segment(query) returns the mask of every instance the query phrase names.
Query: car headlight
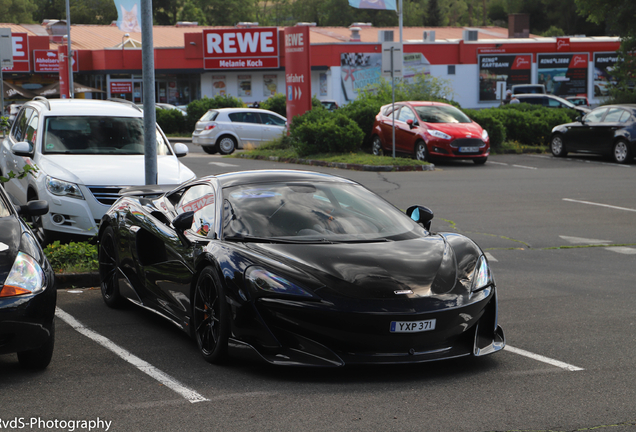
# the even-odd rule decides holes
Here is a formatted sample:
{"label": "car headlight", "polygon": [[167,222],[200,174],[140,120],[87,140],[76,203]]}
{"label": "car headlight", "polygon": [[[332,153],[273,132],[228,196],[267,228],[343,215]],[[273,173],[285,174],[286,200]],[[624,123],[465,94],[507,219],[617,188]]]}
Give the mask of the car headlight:
{"label": "car headlight", "polygon": [[74,183],[64,181],[47,176],[46,181],[46,185],[47,189],[51,194],[59,196],[64,196],[81,199],[85,199],[78,185]]}
{"label": "car headlight", "polygon": [[473,275],[473,279],[471,291],[474,292],[494,284],[494,279],[485,256],[482,255],[479,259]]}
{"label": "car headlight", "polygon": [[449,135],[440,131],[433,129],[428,129],[427,132],[432,136],[443,139],[448,140],[452,139],[453,138]]}
{"label": "car headlight", "polygon": [[482,140],[485,141],[489,138],[488,132],[484,129],[483,128],[482,135]]}
{"label": "car headlight", "polygon": [[0,292],[0,297],[7,297],[28,294],[35,294],[44,290],[44,284],[45,278],[43,270],[36,260],[23,252],[19,252],[17,256],[1,291]]}
{"label": "car headlight", "polygon": [[270,293],[307,297],[313,297],[313,295],[304,289],[293,283],[271,272],[259,267],[251,267],[247,269],[245,276],[247,282],[255,291],[264,291]]}

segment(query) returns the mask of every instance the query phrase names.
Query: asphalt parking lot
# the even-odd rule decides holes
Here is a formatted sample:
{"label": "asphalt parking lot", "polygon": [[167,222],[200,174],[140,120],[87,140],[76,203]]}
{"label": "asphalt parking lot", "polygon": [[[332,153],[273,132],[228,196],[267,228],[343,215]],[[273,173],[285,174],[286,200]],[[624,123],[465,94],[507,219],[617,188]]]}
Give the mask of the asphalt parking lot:
{"label": "asphalt parking lot", "polygon": [[[484,167],[462,162],[440,163],[434,172],[374,173],[311,167],[315,170],[333,173],[357,180],[402,209],[419,203],[434,210],[433,231],[458,231],[476,240],[489,256],[499,290],[499,320],[507,337],[508,349],[489,357],[400,366],[347,367],[340,369],[295,369],[271,367],[236,353],[231,363],[220,367],[207,364],[200,358],[194,342],[167,321],[131,305],[119,311],[105,307],[97,288],[59,290],[56,351],[47,371],[36,373],[22,371],[14,354],[0,357],[0,430],[69,430],[73,430],[148,431],[182,431],[205,430],[234,431],[369,431],[576,431],[581,430],[636,431],[636,295],[634,289],[634,265],[636,261],[636,194],[633,190],[636,164],[623,166],[588,157],[558,159],[545,155],[492,156]],[[308,169],[304,166],[219,157],[191,147],[192,153],[183,160],[198,176],[236,170],[281,168]]]}

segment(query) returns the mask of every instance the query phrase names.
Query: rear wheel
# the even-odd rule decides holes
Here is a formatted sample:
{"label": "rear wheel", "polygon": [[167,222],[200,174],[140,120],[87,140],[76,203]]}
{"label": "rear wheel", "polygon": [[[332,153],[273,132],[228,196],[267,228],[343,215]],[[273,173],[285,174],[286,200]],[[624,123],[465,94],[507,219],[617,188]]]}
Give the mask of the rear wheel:
{"label": "rear wheel", "polygon": [[372,151],[373,155],[379,156],[383,156],[383,151],[381,139],[380,140],[379,136],[375,135],[373,138],[372,143]]}
{"label": "rear wheel", "polygon": [[234,152],[236,147],[236,142],[234,138],[228,135],[221,137],[218,143],[218,149],[220,154],[224,155],[228,155]]}
{"label": "rear wheel", "polygon": [[213,267],[209,266],[202,270],[197,281],[194,293],[193,306],[193,333],[202,356],[208,363],[219,363],[227,358],[229,331],[229,313],[224,289]]}
{"label": "rear wheel", "polygon": [[627,141],[621,139],[614,144],[612,153],[612,157],[615,163],[624,164],[630,161],[633,157]]}
{"label": "rear wheel", "polygon": [[551,138],[550,147],[551,153],[556,157],[564,157],[568,154],[564,144],[563,139],[561,135],[555,135]]}
{"label": "rear wheel", "polygon": [[414,154],[416,159],[420,161],[427,161],[429,156],[427,146],[425,142],[423,141],[418,141],[415,146],[415,150]]}
{"label": "rear wheel", "polygon": [[104,230],[99,242],[98,256],[101,285],[101,291],[103,299],[107,306],[113,308],[117,308],[121,306],[123,302],[123,298],[120,293],[119,286],[118,261],[118,257],[113,227],[109,226]]}
{"label": "rear wheel", "polygon": [[22,367],[30,369],[38,370],[46,368],[49,364],[52,358],[54,348],[55,336],[55,323],[53,322],[51,326],[50,336],[46,343],[36,349],[20,352],[17,353],[19,362]]}
{"label": "rear wheel", "polygon": [[202,146],[202,147],[204,151],[205,152],[209,154],[216,154],[218,151],[216,146]]}

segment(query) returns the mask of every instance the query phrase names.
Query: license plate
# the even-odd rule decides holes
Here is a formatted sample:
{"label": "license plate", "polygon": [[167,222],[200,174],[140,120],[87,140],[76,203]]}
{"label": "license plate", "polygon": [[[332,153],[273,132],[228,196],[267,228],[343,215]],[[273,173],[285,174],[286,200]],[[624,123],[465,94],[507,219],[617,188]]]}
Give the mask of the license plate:
{"label": "license plate", "polygon": [[408,333],[428,331],[435,329],[436,321],[434,318],[429,320],[417,321],[395,321],[391,322],[390,332],[395,333]]}
{"label": "license plate", "polygon": [[479,151],[479,147],[460,147],[459,150],[459,152],[468,153],[474,153]]}

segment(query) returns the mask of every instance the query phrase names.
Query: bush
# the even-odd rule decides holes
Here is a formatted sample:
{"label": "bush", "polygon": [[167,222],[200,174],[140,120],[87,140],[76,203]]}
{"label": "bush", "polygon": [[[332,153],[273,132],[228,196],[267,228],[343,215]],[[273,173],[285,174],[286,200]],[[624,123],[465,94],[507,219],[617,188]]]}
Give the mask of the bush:
{"label": "bush", "polygon": [[364,134],[355,122],[339,111],[331,112],[324,109],[315,109],[294,118],[290,128],[290,135],[297,149],[299,156],[323,153],[344,153],[360,149]]}
{"label": "bush", "polygon": [[86,242],[73,242],[66,244],[61,244],[59,240],[45,246],[44,252],[53,268],[56,273],[73,272],[83,272],[96,271],[98,268],[98,255],[97,246]]}
{"label": "bush", "polygon": [[273,96],[272,96],[260,103],[260,107],[263,109],[269,110],[277,113],[286,118],[286,95],[279,93]]}
{"label": "bush", "polygon": [[355,122],[364,134],[362,145],[363,148],[371,148],[371,134],[376,115],[379,113],[380,109],[384,104],[378,100],[356,100],[339,109],[338,112],[343,114]]}
{"label": "bush", "polygon": [[213,98],[204,97],[204,98],[191,102],[187,107],[186,131],[190,132],[194,130],[196,123],[209,109],[233,107],[244,107],[245,105],[240,98],[236,98],[230,95],[220,96],[222,95],[218,95]]}
{"label": "bush", "polygon": [[167,134],[175,134],[188,132],[186,126],[186,118],[180,110],[172,109],[166,109],[156,108],[156,121],[163,131]]}
{"label": "bush", "polygon": [[488,132],[490,139],[490,145],[492,150],[502,150],[502,145],[506,138],[506,129],[503,123],[498,118],[494,116],[490,110],[479,110],[467,109],[463,112],[480,125],[484,129]]}

